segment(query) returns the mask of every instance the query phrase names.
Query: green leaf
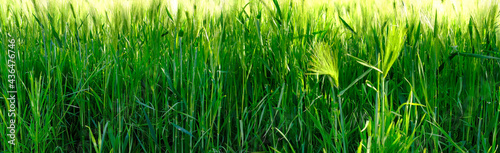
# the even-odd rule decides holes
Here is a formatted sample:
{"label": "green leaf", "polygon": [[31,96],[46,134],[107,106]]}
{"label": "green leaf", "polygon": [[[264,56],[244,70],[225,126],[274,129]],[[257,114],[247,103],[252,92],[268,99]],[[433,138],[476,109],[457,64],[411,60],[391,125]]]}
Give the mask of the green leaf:
{"label": "green leaf", "polygon": [[348,54],[345,54],[348,56],[353,58],[360,64],[367,67],[375,70],[381,73],[383,73],[381,70],[376,67],[372,65],[368,64],[369,63],[365,61],[352,55]]}
{"label": "green leaf", "polygon": [[282,19],[282,12],[280,8],[279,4],[277,0],[273,0],[273,4],[274,4],[277,10],[278,14],[278,18],[281,19]]}
{"label": "green leaf", "polygon": [[369,71],[370,73],[372,69],[370,69],[366,71],[352,82],[350,82],[352,83],[348,85],[348,87],[339,92],[338,97],[339,95],[339,97],[343,95],[345,91],[346,91],[356,83],[368,74],[369,74]]}
{"label": "green leaf", "polygon": [[338,16],[339,18],[345,27],[349,30],[355,34],[357,34],[354,30],[350,25],[346,23],[344,19],[343,20],[339,14]]}
{"label": "green leaf", "polygon": [[88,126],[84,126],[87,127],[89,130],[89,135],[90,133],[91,140],[93,144],[94,148],[96,152],[100,152],[98,148],[97,142],[94,136],[90,127]]}
{"label": "green leaf", "polygon": [[170,124],[172,124],[175,128],[188,135],[192,137],[194,137],[190,132],[183,128],[174,123],[170,122]]}
{"label": "green leaf", "polygon": [[146,118],[146,119],[150,133],[151,137],[152,137],[156,144],[157,146],[158,144],[156,133],[152,124],[151,123],[151,122],[147,114],[144,110],[143,108],[143,112]]}
{"label": "green leaf", "polygon": [[458,52],[458,55],[468,57],[480,58],[485,59],[491,59],[500,60],[500,58],[498,57],[496,57],[484,55],[469,53],[462,53]]}

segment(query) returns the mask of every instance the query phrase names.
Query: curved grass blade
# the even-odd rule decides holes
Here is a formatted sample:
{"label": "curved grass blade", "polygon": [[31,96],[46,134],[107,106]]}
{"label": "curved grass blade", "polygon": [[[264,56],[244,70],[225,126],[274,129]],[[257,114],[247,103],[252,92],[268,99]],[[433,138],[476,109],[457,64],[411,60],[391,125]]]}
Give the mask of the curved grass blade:
{"label": "curved grass blade", "polygon": [[172,124],[175,128],[188,135],[192,137],[194,137],[190,132],[183,128],[179,126],[174,123],[170,122],[170,124]]}
{"label": "curved grass blade", "polygon": [[499,57],[495,57],[491,56],[483,55],[471,53],[459,53],[457,54],[462,56],[469,57],[479,58],[486,59],[491,59],[500,60],[500,58]]}
{"label": "curved grass blade", "polygon": [[143,112],[146,118],[149,130],[150,130],[151,136],[152,136],[154,141],[155,141],[156,145],[158,145],[158,141],[157,140],[155,131],[147,114],[143,109]]}
{"label": "curved grass blade", "polygon": [[372,71],[372,69],[370,69],[368,70],[361,75],[352,82],[347,87],[341,91],[340,91],[338,95],[339,97],[343,95],[345,92],[346,91],[356,83]]}
{"label": "curved grass blade", "polygon": [[357,34],[351,26],[344,21],[346,20],[344,20],[339,16],[341,15],[338,16],[341,21],[346,28],[355,34]]}
{"label": "curved grass blade", "polygon": [[368,64],[369,63],[365,61],[352,55],[348,54],[345,54],[348,56],[353,58],[360,64],[367,67],[375,70],[381,73],[383,73],[381,70],[376,67],[372,65]]}
{"label": "curved grass blade", "polygon": [[278,16],[280,20],[282,18],[282,14],[279,4],[277,0],[273,0],[273,2],[277,10]]}

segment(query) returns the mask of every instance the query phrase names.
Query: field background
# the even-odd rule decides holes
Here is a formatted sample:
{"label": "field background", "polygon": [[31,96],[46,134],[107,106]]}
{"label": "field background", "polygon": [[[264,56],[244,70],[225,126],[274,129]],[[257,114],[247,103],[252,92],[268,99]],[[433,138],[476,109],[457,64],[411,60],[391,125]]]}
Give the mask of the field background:
{"label": "field background", "polygon": [[[0,0],[0,78],[1,82],[0,125],[0,152],[257,152],[499,152],[500,78],[500,21],[499,2],[494,0],[459,1],[363,0],[313,1],[281,1],[265,0],[189,1],[91,0],[55,1]],[[16,114],[16,146],[8,144],[8,83],[8,34],[15,38],[17,93]]]}

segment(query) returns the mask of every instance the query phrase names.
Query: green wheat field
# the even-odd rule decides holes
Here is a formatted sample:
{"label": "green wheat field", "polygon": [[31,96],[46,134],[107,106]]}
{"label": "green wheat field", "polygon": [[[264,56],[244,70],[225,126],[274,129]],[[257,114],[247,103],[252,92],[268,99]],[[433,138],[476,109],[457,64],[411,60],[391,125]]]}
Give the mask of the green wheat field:
{"label": "green wheat field", "polygon": [[296,153],[337,153],[368,152],[403,153],[450,152],[491,153],[500,152],[500,0],[316,0],[166,0],[0,0],[0,153],[129,153],[191,153],[229,152],[262,153],[273,152]]}

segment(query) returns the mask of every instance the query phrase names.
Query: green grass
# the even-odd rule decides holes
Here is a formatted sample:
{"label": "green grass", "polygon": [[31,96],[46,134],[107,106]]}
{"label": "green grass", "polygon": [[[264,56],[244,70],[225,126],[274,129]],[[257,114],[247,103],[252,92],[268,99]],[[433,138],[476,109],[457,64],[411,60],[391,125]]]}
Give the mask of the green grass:
{"label": "green grass", "polygon": [[[210,1],[166,2],[156,0],[142,1],[56,1],[0,0],[0,91],[2,95],[0,106],[0,152],[297,152],[499,152],[500,82],[500,20],[499,3],[495,1],[344,1],[319,1],[312,3],[296,0],[289,1],[265,0]],[[17,100],[16,107],[16,145],[9,145],[8,86],[8,50],[10,42],[9,34],[15,39]]]}

